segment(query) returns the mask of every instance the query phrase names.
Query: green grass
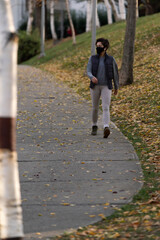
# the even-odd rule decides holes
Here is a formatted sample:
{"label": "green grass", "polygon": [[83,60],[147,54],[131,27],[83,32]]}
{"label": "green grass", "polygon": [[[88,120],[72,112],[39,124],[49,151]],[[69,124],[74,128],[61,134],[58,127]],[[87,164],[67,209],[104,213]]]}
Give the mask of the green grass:
{"label": "green grass", "polygon": [[[72,46],[72,40],[64,41],[51,49],[46,50],[46,57],[39,59],[37,59],[37,56],[33,58],[26,62],[26,64],[33,65],[38,65],[46,62],[55,58],[61,59],[65,57],[71,57],[79,54],[79,51],[84,57],[88,57],[90,54],[91,37],[91,33],[84,33],[76,37],[77,41],[76,46]],[[151,15],[147,17],[143,17],[138,19],[137,24],[136,38],[135,45],[137,47],[138,44],[139,47],[142,46],[146,49],[150,43],[150,39],[153,44],[159,44],[160,38],[155,36],[153,41],[152,39],[154,33],[156,36],[160,36],[160,23],[159,25],[160,17],[159,13],[154,15]],[[122,57],[123,42],[125,30],[125,22],[119,22],[121,23],[116,23],[109,25],[104,26],[97,30],[97,37],[103,36],[109,39],[111,47],[110,51],[111,55],[115,55],[115,58]],[[138,50],[136,47],[136,52]],[[81,65],[82,66],[83,62]]]}

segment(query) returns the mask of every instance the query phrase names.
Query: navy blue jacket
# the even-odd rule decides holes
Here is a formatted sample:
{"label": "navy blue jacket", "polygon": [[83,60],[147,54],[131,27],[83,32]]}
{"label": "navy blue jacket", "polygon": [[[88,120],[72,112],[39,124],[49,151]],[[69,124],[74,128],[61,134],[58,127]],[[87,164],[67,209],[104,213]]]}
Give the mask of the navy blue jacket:
{"label": "navy blue jacket", "polygon": [[[118,89],[119,85],[119,81],[118,68],[114,58],[113,57],[106,54],[104,59],[104,63],[106,75],[106,81],[109,89],[113,89],[113,88],[112,79],[114,83],[114,88],[117,89]],[[91,79],[94,77],[97,77],[97,75],[99,63],[100,56],[98,54],[90,57],[87,67],[87,74],[91,81],[90,82],[90,88],[94,88],[95,84],[93,83]]]}

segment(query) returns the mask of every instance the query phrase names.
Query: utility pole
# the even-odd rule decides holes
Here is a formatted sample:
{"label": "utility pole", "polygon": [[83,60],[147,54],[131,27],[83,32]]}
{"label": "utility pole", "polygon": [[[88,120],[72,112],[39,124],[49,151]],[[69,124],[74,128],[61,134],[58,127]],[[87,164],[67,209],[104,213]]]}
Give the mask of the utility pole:
{"label": "utility pole", "polygon": [[42,0],[41,13],[41,52],[40,57],[44,57],[45,55],[45,0]]}
{"label": "utility pole", "polygon": [[96,35],[96,14],[97,4],[97,0],[93,0],[92,15],[92,38],[91,51],[91,55],[94,55],[95,53],[95,49]]}

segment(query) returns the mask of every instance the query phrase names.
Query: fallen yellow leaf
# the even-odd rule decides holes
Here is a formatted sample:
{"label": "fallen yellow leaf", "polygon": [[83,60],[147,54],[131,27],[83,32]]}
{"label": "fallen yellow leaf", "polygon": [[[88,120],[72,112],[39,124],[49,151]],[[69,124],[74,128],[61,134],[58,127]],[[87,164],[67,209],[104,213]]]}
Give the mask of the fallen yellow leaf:
{"label": "fallen yellow leaf", "polygon": [[107,201],[104,205],[104,206],[108,206],[109,204]]}
{"label": "fallen yellow leaf", "polygon": [[61,203],[61,205],[68,206],[71,204],[69,203]]}
{"label": "fallen yellow leaf", "polygon": [[53,212],[51,213],[49,214],[53,216],[56,214]]}
{"label": "fallen yellow leaf", "polygon": [[98,217],[99,215],[102,219],[106,219],[105,218],[104,214],[98,214]]}

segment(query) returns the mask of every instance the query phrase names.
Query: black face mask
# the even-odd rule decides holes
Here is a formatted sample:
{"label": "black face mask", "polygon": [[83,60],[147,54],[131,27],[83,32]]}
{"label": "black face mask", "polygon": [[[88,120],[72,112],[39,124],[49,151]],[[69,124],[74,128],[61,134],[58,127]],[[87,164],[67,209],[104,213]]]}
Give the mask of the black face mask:
{"label": "black face mask", "polygon": [[104,50],[104,47],[98,47],[96,48],[97,54],[101,54]]}

